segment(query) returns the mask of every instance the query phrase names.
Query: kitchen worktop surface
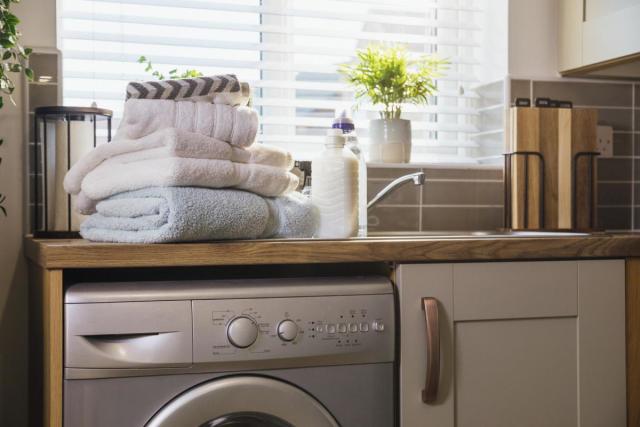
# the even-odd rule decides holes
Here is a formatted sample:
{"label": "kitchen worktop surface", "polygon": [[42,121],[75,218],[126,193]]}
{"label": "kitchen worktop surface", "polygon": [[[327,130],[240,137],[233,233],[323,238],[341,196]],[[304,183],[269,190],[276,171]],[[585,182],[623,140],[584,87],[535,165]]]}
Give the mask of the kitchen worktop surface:
{"label": "kitchen worktop surface", "polygon": [[90,268],[198,266],[233,265],[292,264],[358,262],[423,262],[544,259],[634,257],[640,257],[640,233],[575,235],[570,234],[510,236],[504,235],[473,235],[468,233],[456,235],[428,235],[393,234],[382,236],[337,240],[303,239],[275,240],[257,240],[162,244],[131,244],[95,243],[80,239],[43,239],[25,238],[25,253],[30,260],[47,269]]}

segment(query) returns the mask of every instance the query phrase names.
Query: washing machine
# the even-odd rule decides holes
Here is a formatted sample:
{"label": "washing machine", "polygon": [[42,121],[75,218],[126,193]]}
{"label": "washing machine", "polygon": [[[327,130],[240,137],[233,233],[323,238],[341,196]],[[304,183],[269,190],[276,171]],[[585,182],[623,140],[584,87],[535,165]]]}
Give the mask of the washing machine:
{"label": "washing machine", "polygon": [[64,427],[389,427],[395,425],[394,334],[394,294],[388,278],[376,276],[356,277],[256,279],[99,283],[80,283],[70,286],[65,293]]}

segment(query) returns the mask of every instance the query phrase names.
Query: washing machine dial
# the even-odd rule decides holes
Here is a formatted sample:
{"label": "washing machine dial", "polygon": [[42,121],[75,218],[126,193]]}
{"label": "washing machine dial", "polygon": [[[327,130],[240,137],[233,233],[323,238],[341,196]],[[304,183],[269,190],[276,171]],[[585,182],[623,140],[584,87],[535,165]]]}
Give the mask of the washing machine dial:
{"label": "washing machine dial", "polygon": [[227,328],[227,337],[229,341],[234,347],[241,348],[246,348],[252,345],[256,340],[259,332],[257,324],[251,319],[245,316],[239,316],[230,321]]}
{"label": "washing machine dial", "polygon": [[294,340],[297,336],[299,328],[295,322],[289,319],[285,319],[279,323],[277,331],[278,336],[281,340],[289,342]]}

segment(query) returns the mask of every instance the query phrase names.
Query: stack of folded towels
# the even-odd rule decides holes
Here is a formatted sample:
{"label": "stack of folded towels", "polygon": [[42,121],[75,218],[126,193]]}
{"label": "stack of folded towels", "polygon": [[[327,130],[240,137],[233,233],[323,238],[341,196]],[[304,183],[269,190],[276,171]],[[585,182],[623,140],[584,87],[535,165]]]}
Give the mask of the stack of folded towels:
{"label": "stack of folded towels", "polygon": [[293,191],[298,187],[298,178],[290,172],[294,161],[289,153],[276,147],[254,143],[258,127],[257,112],[243,105],[229,105],[223,102],[244,103],[248,97],[243,95],[247,87],[231,75],[204,78],[129,84],[123,118],[113,141],[99,146],[78,161],[68,172],[64,181],[65,191],[76,196],[75,205],[79,213],[90,215],[81,225],[81,236],[94,241],[150,243],[225,239],[312,237],[318,222],[317,212],[309,199]]}

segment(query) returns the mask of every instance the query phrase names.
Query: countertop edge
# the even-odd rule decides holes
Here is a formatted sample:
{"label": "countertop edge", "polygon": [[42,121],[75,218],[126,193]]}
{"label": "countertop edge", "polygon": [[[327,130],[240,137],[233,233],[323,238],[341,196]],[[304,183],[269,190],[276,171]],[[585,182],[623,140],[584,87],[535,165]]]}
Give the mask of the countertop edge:
{"label": "countertop edge", "polygon": [[578,258],[622,258],[640,256],[640,234],[623,234],[562,237],[430,238],[413,237],[333,240],[268,240],[157,244],[130,244],[94,243],[79,239],[35,239],[29,236],[25,237],[24,252],[28,259],[45,269],[163,267],[243,265],[379,262],[426,262],[559,259]]}

